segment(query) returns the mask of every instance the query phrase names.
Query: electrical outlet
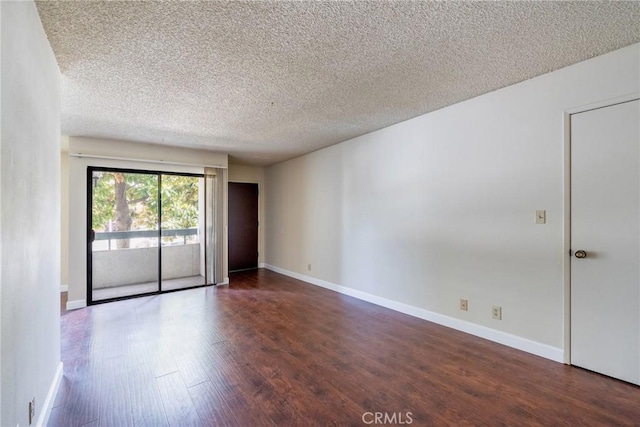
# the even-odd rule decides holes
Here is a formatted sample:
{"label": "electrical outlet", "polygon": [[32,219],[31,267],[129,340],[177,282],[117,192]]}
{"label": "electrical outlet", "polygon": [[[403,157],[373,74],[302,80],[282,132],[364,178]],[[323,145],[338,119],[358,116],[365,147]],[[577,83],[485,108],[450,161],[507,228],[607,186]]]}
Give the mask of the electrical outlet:
{"label": "electrical outlet", "polygon": [[33,398],[29,401],[29,425],[31,425],[35,417],[35,397],[31,397]]}
{"label": "electrical outlet", "polygon": [[502,310],[500,306],[493,306],[492,309],[492,318],[497,320],[501,320],[502,318]]}
{"label": "electrical outlet", "polygon": [[468,311],[468,300],[466,299],[460,299],[460,310],[464,311]]}
{"label": "electrical outlet", "polygon": [[308,271],[311,271],[312,269],[312,264],[308,264],[307,267]]}

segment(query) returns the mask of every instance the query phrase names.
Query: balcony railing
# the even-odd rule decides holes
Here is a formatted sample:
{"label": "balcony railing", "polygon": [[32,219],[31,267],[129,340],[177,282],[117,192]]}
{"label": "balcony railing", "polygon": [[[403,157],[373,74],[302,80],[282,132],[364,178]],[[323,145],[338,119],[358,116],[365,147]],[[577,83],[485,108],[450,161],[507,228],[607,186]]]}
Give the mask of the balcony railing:
{"label": "balcony railing", "polygon": [[[96,232],[94,240],[115,240],[137,238],[154,238],[158,236],[158,230],[138,230],[134,231],[122,231],[100,232]],[[171,237],[184,236],[184,237],[198,234],[198,228],[189,228],[185,229],[161,230],[161,237]]]}
{"label": "balcony railing", "polygon": [[[111,240],[119,240],[141,238],[153,239],[158,237],[158,230],[137,230],[133,231],[121,231],[99,232],[95,232],[93,241],[108,241],[108,250],[111,250]],[[198,228],[193,228],[161,230],[161,237],[183,237],[183,244],[187,244],[187,238],[190,236],[198,236]]]}

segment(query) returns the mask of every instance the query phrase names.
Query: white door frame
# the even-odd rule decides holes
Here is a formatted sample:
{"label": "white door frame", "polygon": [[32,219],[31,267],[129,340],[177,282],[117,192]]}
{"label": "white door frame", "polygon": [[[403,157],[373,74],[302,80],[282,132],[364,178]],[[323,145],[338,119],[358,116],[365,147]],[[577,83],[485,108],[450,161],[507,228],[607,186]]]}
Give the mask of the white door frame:
{"label": "white door frame", "polygon": [[564,128],[564,192],[563,249],[564,257],[563,262],[564,284],[564,295],[563,299],[564,307],[564,325],[563,329],[564,343],[563,362],[566,364],[571,364],[571,257],[570,253],[571,247],[571,115],[580,113],[640,99],[640,93],[637,92],[573,108],[567,109],[563,112]]}

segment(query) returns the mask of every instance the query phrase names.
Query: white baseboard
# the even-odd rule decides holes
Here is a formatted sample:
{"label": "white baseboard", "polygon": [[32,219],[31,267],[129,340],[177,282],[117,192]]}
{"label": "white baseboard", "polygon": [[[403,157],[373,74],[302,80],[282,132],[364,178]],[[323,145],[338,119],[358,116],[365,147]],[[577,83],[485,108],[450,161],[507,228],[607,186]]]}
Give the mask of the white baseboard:
{"label": "white baseboard", "polygon": [[369,293],[357,290],[280,268],[266,263],[264,267],[275,272],[350,296],[384,307],[419,318],[473,335],[548,359],[561,363],[564,363],[564,353],[562,349],[483,326],[399,302],[380,297]]}
{"label": "white baseboard", "polygon": [[217,284],[219,286],[223,285],[227,285],[231,282],[229,282],[229,277],[225,277],[222,282]]}
{"label": "white baseboard", "polygon": [[267,264],[265,263],[259,263],[258,267],[261,268],[267,268]]}
{"label": "white baseboard", "polygon": [[61,284],[61,288],[60,292],[68,292],[68,284]]}
{"label": "white baseboard", "polygon": [[75,300],[71,301],[68,301],[66,305],[66,309],[69,310],[73,310],[82,308],[86,307],[86,301],[84,300]]}
{"label": "white baseboard", "polygon": [[63,365],[62,361],[60,361],[57,368],[49,390],[46,397],[36,423],[36,427],[45,427],[48,423],[49,419],[61,381],[63,374]]}

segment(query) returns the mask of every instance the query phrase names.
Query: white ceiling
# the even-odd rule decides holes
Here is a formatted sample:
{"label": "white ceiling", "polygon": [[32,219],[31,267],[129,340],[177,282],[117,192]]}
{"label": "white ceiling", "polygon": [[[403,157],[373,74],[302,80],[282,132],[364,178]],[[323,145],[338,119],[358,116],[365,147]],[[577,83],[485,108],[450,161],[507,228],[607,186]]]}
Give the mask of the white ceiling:
{"label": "white ceiling", "polygon": [[64,134],[102,137],[209,149],[228,153],[238,162],[267,166],[389,125],[640,41],[640,2],[411,2],[407,1],[183,2],[41,1],[36,4],[63,75],[62,125]]}

